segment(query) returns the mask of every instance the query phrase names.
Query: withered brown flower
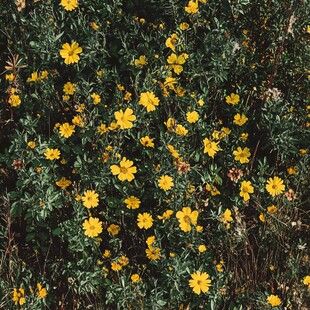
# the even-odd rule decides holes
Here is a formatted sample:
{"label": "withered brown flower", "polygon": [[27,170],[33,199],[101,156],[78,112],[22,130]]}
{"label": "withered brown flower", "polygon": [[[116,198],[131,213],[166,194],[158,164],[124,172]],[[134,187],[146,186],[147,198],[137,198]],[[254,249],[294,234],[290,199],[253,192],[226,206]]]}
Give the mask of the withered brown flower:
{"label": "withered brown flower", "polygon": [[18,170],[20,170],[24,168],[24,164],[23,160],[17,159],[15,161],[14,159],[12,165],[13,169]]}
{"label": "withered brown flower", "polygon": [[235,168],[230,168],[227,174],[228,178],[229,177],[231,181],[236,182],[243,176],[243,173],[241,169]]}
{"label": "withered brown flower", "polygon": [[295,199],[295,193],[293,189],[289,189],[288,192],[285,193],[285,197],[286,195],[287,200],[291,201]]}
{"label": "withered brown flower", "polygon": [[188,172],[190,169],[190,164],[187,163],[182,161],[178,161],[177,166],[177,170],[179,174],[183,174]]}

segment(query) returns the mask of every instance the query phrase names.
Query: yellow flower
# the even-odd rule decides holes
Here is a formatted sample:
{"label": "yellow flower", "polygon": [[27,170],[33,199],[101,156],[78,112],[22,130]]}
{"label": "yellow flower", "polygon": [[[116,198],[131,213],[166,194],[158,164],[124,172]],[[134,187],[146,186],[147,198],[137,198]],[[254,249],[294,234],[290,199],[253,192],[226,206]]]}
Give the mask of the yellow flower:
{"label": "yellow flower", "polygon": [[78,0],[61,0],[60,5],[62,5],[66,11],[70,11],[75,10],[78,6]]}
{"label": "yellow flower", "polygon": [[265,222],[265,218],[264,214],[260,214],[259,216],[259,220],[262,222]]}
{"label": "yellow flower", "polygon": [[70,65],[68,64],[76,63],[78,62],[80,58],[78,54],[82,53],[82,49],[77,42],[73,41],[71,45],[68,43],[63,44],[61,49],[60,52],[61,57],[65,59],[64,60],[65,64]]}
{"label": "yellow flower", "polygon": [[248,133],[242,133],[240,137],[243,141],[246,141],[248,138]]}
{"label": "yellow flower", "polygon": [[155,148],[154,147],[153,139],[150,139],[149,136],[145,136],[141,138],[140,141],[140,142],[143,146]]}
{"label": "yellow flower", "polygon": [[59,130],[60,136],[65,138],[69,138],[75,131],[74,128],[76,127],[73,125],[68,124],[70,123],[65,123],[61,125],[60,124]]}
{"label": "yellow flower", "polygon": [[211,285],[211,281],[208,274],[204,272],[202,273],[199,271],[196,272],[191,274],[191,278],[193,278],[189,280],[189,285],[193,290],[196,294],[200,295],[201,292],[205,293],[205,292],[209,291],[209,289]]}
{"label": "yellow flower", "polygon": [[226,103],[233,105],[237,104],[240,100],[240,98],[238,94],[231,93],[231,95],[230,96],[226,96]]}
{"label": "yellow flower", "polygon": [[108,130],[107,126],[105,124],[101,124],[101,125],[97,127],[97,131],[100,135],[105,134]]}
{"label": "yellow flower", "polygon": [[168,118],[167,122],[164,122],[164,123],[169,130],[174,129],[176,126],[176,122],[174,118]]}
{"label": "yellow flower", "polygon": [[151,261],[160,259],[160,254],[161,256],[160,250],[161,252],[160,248],[155,247],[151,246],[150,246],[145,250],[147,258],[149,258]]}
{"label": "yellow flower", "polygon": [[138,103],[146,108],[147,112],[155,111],[155,106],[158,106],[159,104],[159,100],[155,95],[153,92],[144,92],[142,93],[141,93],[139,102]]}
{"label": "yellow flower", "polygon": [[268,207],[267,206],[267,210],[269,214],[275,214],[277,211],[278,210],[276,206],[272,205]]}
{"label": "yellow flower", "polygon": [[280,298],[276,295],[271,294],[268,298],[267,296],[267,301],[272,307],[276,307],[280,305],[281,303],[281,302]]}
{"label": "yellow flower", "polygon": [[181,156],[179,154],[172,145],[168,144],[167,147],[173,157],[177,159]]}
{"label": "yellow flower", "polygon": [[86,190],[88,191],[84,191],[82,198],[83,204],[86,208],[93,208],[98,206],[99,202],[99,195],[93,190]]}
{"label": "yellow flower", "polygon": [[110,234],[114,236],[118,234],[120,230],[120,226],[119,225],[111,224],[107,229],[107,230]]}
{"label": "yellow flower", "polygon": [[24,296],[24,290],[23,288],[19,288],[18,291],[15,287],[13,293],[13,297],[12,299],[15,303],[15,305],[22,305],[26,303],[26,300]]}
{"label": "yellow flower", "polygon": [[156,217],[164,222],[166,220],[170,219],[170,218],[173,213],[173,212],[172,210],[169,210],[165,211],[160,217],[160,215]]}
{"label": "yellow flower", "polygon": [[117,84],[117,88],[121,91],[125,90],[124,86],[120,84]]}
{"label": "yellow flower", "polygon": [[111,254],[110,250],[105,250],[102,256],[105,258],[109,258],[111,255]]}
{"label": "yellow flower", "polygon": [[220,131],[216,130],[214,130],[212,134],[212,137],[217,140],[221,139],[220,138]]}
{"label": "yellow flower", "polygon": [[183,67],[182,64],[184,64],[186,60],[187,56],[186,54],[182,54],[179,56],[175,55],[177,54],[172,53],[167,59],[168,64],[169,64],[176,74],[178,75],[183,71]]}
{"label": "yellow flower", "polygon": [[101,102],[101,98],[99,94],[95,93],[94,92],[91,96],[91,97],[93,100],[93,104],[96,105],[100,103]]}
{"label": "yellow flower", "polygon": [[108,128],[110,130],[115,130],[119,128],[119,125],[115,122],[111,122]]}
{"label": "yellow flower", "polygon": [[186,136],[188,132],[188,130],[182,125],[179,124],[176,126],[175,133],[181,136]]}
{"label": "yellow flower", "polygon": [[197,13],[198,9],[198,0],[194,1],[189,1],[187,6],[185,7],[185,11],[190,14],[194,14]]}
{"label": "yellow flower", "polygon": [[233,218],[231,216],[232,213],[231,212],[229,209],[226,209],[222,215],[222,218],[224,222],[232,222],[233,220]]}
{"label": "yellow flower", "polygon": [[124,204],[125,203],[127,208],[130,209],[136,209],[140,207],[140,205],[141,201],[136,197],[135,196],[132,196],[128,197],[128,198],[124,200]]}
{"label": "yellow flower", "polygon": [[129,260],[126,256],[122,255],[118,260],[119,263],[123,266],[125,266],[129,264]]}
{"label": "yellow flower", "polygon": [[205,252],[207,250],[206,246],[202,244],[203,245],[199,245],[198,247],[198,251],[201,253]]}
{"label": "yellow flower", "polygon": [[188,29],[189,28],[189,24],[185,22],[181,23],[179,26],[180,30],[184,31]]}
{"label": "yellow flower", "polygon": [[305,276],[303,280],[303,284],[308,286],[309,290],[310,288],[310,276],[308,275],[306,276]]}
{"label": "yellow flower", "polygon": [[59,159],[60,157],[61,152],[57,149],[50,149],[48,147],[44,154],[46,158],[46,159],[50,160]]}
{"label": "yellow flower", "polygon": [[137,219],[137,224],[140,229],[148,229],[153,226],[153,221],[152,217],[149,213],[145,212],[143,214],[139,213]]}
{"label": "yellow flower", "polygon": [[272,177],[274,178],[269,178],[266,185],[266,189],[269,194],[274,197],[274,196],[279,195],[284,192],[285,186],[282,179],[276,176]]}
{"label": "yellow flower", "polygon": [[135,66],[137,66],[139,68],[143,68],[143,66],[144,66],[148,63],[147,60],[146,56],[145,55],[141,55],[138,59],[135,59]]}
{"label": "yellow flower", "polygon": [[197,103],[199,106],[203,106],[205,104],[204,100],[200,99],[199,99]]}
{"label": "yellow flower", "polygon": [[126,92],[124,98],[125,101],[129,101],[133,99],[130,97],[132,97],[132,93],[131,93],[127,91]]}
{"label": "yellow flower", "polygon": [[158,183],[159,188],[164,190],[165,191],[170,190],[174,185],[172,177],[171,177],[168,175],[164,175],[159,178]]}
{"label": "yellow flower", "polygon": [[248,201],[250,199],[250,195],[248,195],[254,192],[254,190],[253,186],[252,186],[250,181],[243,181],[240,186],[240,196],[243,197],[244,201]]}
{"label": "yellow flower", "polygon": [[239,126],[241,126],[245,124],[247,121],[248,119],[244,114],[240,115],[239,113],[234,116],[234,120],[233,122]]}
{"label": "yellow flower", "polygon": [[20,95],[11,94],[9,98],[8,102],[12,107],[16,107],[20,105],[21,104],[21,100],[19,96]]}
{"label": "yellow flower", "polygon": [[68,82],[64,85],[63,90],[66,95],[73,95],[75,93],[76,89],[76,84],[70,83],[72,82]]}
{"label": "yellow flower", "polygon": [[48,77],[48,72],[49,71],[46,70],[42,71],[40,75],[40,79],[42,80]]}
{"label": "yellow flower", "polygon": [[111,269],[114,271],[120,271],[122,268],[122,266],[118,263],[114,261],[111,263]]}
{"label": "yellow flower", "polygon": [[136,283],[137,283],[141,282],[141,278],[138,274],[134,274],[131,276],[131,280],[133,284]]}
{"label": "yellow flower", "polygon": [[166,47],[167,47],[171,48],[175,53],[175,47],[177,43],[179,38],[177,34],[173,33],[175,34],[170,35],[172,36],[168,38],[167,39],[165,43]]}
{"label": "yellow flower", "polygon": [[29,78],[27,78],[26,82],[36,82],[40,80],[40,77],[39,77],[37,72],[33,72]]}
{"label": "yellow flower", "polygon": [[180,227],[182,231],[187,232],[191,231],[191,224],[195,225],[197,224],[198,212],[197,210],[191,211],[192,210],[188,207],[183,207],[182,210],[177,212],[176,215],[179,221],[179,227]]}
{"label": "yellow flower", "polygon": [[94,22],[90,22],[90,24],[93,29],[94,31],[95,29],[95,31],[99,29],[99,25],[98,25]]}
{"label": "yellow flower", "polygon": [[173,85],[177,84],[177,79],[172,77],[167,77],[164,82],[164,87],[168,87],[170,89],[174,90],[175,88],[175,86]]}
{"label": "yellow flower", "polygon": [[191,112],[187,112],[186,117],[187,117],[187,121],[190,123],[194,123],[198,121],[199,117],[199,114],[195,111]]}
{"label": "yellow flower", "polygon": [[85,108],[85,104],[83,103],[79,105],[78,105],[76,109],[76,112],[79,113],[83,112],[84,108]]}
{"label": "yellow flower", "polygon": [[293,166],[295,167],[291,167],[287,168],[287,170],[288,174],[292,175],[297,174],[298,170],[297,166]]}
{"label": "yellow flower", "polygon": [[146,243],[148,246],[151,246],[155,241],[156,240],[155,236],[151,236],[147,238]]}
{"label": "yellow flower", "polygon": [[204,153],[208,153],[209,156],[213,158],[216,153],[221,150],[218,146],[218,143],[220,142],[215,142],[210,139],[206,138],[203,140],[204,146]]}
{"label": "yellow flower", "polygon": [[133,114],[133,110],[129,108],[125,108],[127,109],[123,112],[123,110],[122,109],[118,111],[115,112],[114,115],[117,122],[116,124],[122,129],[128,129],[133,127],[133,126],[132,122],[136,120],[136,116]]}
{"label": "yellow flower", "polygon": [[15,76],[14,75],[12,72],[11,74],[7,74],[5,75],[5,79],[9,81],[13,81]]}
{"label": "yellow flower", "polygon": [[223,263],[225,262],[222,261],[218,264],[216,264],[216,268],[218,272],[223,272],[224,271],[223,267]]}
{"label": "yellow flower", "polygon": [[73,183],[69,180],[68,180],[64,177],[63,177],[58,181],[56,181],[56,185],[60,187],[60,188],[64,190],[65,189]]}
{"label": "yellow flower", "polygon": [[129,182],[133,180],[134,178],[134,173],[138,172],[135,166],[133,166],[133,161],[127,160],[126,157],[123,157],[120,163],[120,166],[114,165],[113,164],[110,168],[113,175],[118,175],[118,179],[123,182],[124,181],[128,180]]}
{"label": "yellow flower", "polygon": [[83,224],[83,229],[85,230],[84,234],[89,237],[94,238],[92,237],[97,237],[102,231],[103,230],[102,226],[102,222],[97,218],[90,217],[89,220],[85,220]]}
{"label": "yellow flower", "polygon": [[37,283],[37,293],[36,293],[39,299],[40,298],[45,298],[47,295],[47,290],[45,288],[44,289],[40,283]]}
{"label": "yellow flower", "polygon": [[206,184],[206,187],[205,185],[206,190],[210,192],[211,194],[211,196],[215,196],[220,194],[219,190],[215,187],[217,186],[212,185],[212,187],[210,184]]}
{"label": "yellow flower", "polygon": [[185,95],[186,91],[186,89],[181,87],[176,87],[174,90],[176,95],[180,97],[183,97]]}
{"label": "yellow flower", "polygon": [[80,115],[76,115],[72,120],[72,124],[80,127],[84,127],[84,122],[81,116]]}
{"label": "yellow flower", "polygon": [[234,151],[233,154],[236,157],[234,158],[236,161],[240,161],[241,164],[246,163],[250,162],[249,161],[248,157],[250,157],[251,153],[250,154],[249,148],[245,147],[243,150],[241,147],[238,147],[237,150]]}
{"label": "yellow flower", "polygon": [[34,149],[36,145],[35,141],[29,141],[27,145],[29,146],[27,147],[31,147],[29,148]]}

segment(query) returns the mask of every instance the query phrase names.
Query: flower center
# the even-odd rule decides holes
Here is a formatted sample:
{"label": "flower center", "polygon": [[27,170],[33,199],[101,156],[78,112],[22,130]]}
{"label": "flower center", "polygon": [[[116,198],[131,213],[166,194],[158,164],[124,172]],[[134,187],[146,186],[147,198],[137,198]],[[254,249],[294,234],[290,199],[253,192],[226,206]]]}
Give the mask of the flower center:
{"label": "flower center", "polygon": [[74,51],[72,50],[68,52],[68,55],[71,56],[74,54]]}
{"label": "flower center", "polygon": [[91,230],[95,230],[95,226],[92,225],[88,228]]}
{"label": "flower center", "polygon": [[183,218],[184,222],[186,223],[190,223],[191,220],[189,216],[187,215],[186,214]]}
{"label": "flower center", "polygon": [[126,174],[128,171],[129,170],[125,167],[120,167],[120,173]]}
{"label": "flower center", "polygon": [[197,285],[201,286],[199,285],[201,285],[201,280],[197,280]]}
{"label": "flower center", "polygon": [[276,184],[272,185],[272,189],[276,189],[278,187],[275,185]]}

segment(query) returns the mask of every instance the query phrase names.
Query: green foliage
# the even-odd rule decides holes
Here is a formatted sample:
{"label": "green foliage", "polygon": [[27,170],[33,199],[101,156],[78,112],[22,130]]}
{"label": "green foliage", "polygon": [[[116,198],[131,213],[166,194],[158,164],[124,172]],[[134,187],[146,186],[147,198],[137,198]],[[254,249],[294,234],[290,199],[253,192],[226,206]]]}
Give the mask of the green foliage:
{"label": "green foliage", "polygon": [[[81,0],[70,10],[58,1],[19,1],[0,4],[0,15],[3,26],[0,33],[0,131],[0,186],[2,203],[0,233],[0,308],[11,309],[208,309],[270,309],[273,304],[266,299],[276,294],[282,302],[273,309],[304,309],[309,291],[304,279],[309,274],[306,242],[308,225],[307,208],[309,201],[309,88],[308,53],[309,25],[305,22],[310,10],[304,1],[286,1],[211,0],[205,1]],[[212,285],[204,285],[198,295],[190,284],[198,271],[209,276]],[[119,166],[125,159],[132,161],[131,168]],[[140,199],[132,208],[126,199]],[[75,41],[81,49],[69,51]],[[162,182],[164,176],[171,177],[170,181]],[[132,168],[132,177],[125,171]],[[90,223],[97,218],[100,224]]]}

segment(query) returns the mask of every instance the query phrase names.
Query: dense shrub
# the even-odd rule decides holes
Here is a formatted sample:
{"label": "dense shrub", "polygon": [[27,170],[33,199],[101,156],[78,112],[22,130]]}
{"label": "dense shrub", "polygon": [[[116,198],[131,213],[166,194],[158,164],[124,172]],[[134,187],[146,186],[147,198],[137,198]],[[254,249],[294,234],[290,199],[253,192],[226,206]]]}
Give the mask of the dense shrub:
{"label": "dense shrub", "polygon": [[0,167],[2,196],[0,243],[1,247],[0,308],[9,309],[229,309],[306,309],[306,301],[309,296],[309,260],[307,244],[309,181],[309,79],[308,62],[310,26],[305,22],[310,10],[305,1],[277,1],[219,0],[179,1],[64,0],[30,1],[18,0],[0,4],[2,27],[0,36],[1,68],[0,124],[1,132]]}

